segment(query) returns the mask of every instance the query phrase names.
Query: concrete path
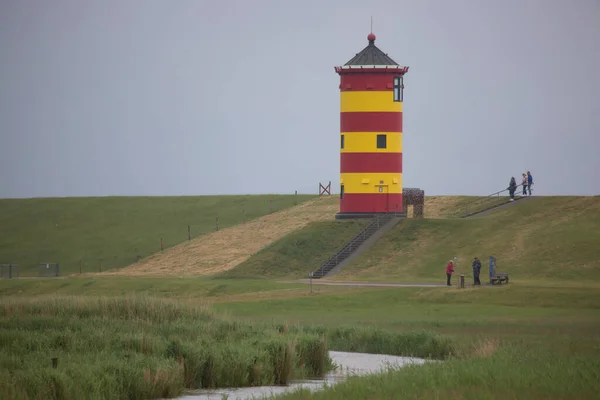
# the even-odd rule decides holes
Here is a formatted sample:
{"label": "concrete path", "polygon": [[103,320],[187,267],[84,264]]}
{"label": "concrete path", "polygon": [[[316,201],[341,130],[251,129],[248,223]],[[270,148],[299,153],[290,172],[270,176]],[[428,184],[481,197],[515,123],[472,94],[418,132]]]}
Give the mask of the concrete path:
{"label": "concrete path", "polygon": [[[423,283],[393,283],[391,282],[387,283],[382,282],[344,281],[331,281],[316,279],[312,279],[312,285],[340,286],[353,287],[420,287],[424,288],[431,287],[447,287],[447,285],[442,283],[441,284]],[[281,283],[303,283],[307,284],[310,283],[310,279],[301,279],[297,280],[293,280],[279,281]]]}

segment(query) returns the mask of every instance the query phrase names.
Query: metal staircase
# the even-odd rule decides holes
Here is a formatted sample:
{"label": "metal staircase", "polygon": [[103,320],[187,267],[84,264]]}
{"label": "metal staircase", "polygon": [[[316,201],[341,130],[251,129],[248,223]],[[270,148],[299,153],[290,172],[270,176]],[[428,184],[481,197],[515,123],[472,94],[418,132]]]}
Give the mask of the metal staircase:
{"label": "metal staircase", "polygon": [[343,261],[376,232],[394,218],[396,214],[391,213],[387,214],[376,215],[369,224],[361,232],[356,235],[342,248],[333,256],[323,263],[320,268],[312,273],[312,278],[317,279],[321,278],[327,275],[329,272]]}

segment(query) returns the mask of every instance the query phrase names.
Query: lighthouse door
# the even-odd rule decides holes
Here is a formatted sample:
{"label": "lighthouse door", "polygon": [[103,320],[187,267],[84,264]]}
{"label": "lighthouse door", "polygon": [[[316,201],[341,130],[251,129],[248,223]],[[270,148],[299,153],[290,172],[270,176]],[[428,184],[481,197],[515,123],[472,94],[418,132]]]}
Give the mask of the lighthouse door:
{"label": "lighthouse door", "polygon": [[388,185],[378,185],[378,191],[383,198],[383,204],[384,212],[389,212],[389,196]]}

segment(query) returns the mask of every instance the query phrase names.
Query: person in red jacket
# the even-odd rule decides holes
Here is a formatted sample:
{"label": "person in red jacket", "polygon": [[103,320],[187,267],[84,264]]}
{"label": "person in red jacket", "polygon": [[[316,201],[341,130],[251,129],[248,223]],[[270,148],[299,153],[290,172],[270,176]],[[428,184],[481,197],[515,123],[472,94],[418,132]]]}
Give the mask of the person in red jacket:
{"label": "person in red jacket", "polygon": [[447,282],[447,286],[451,286],[451,278],[452,274],[454,271],[453,264],[454,266],[453,260],[450,260],[447,265],[446,268]]}

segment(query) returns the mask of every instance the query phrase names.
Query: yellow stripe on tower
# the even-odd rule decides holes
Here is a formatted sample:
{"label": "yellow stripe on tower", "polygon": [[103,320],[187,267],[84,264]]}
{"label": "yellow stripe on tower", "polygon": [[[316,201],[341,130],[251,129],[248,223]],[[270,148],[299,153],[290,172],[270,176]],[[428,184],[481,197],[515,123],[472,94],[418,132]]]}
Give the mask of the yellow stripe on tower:
{"label": "yellow stripe on tower", "polygon": [[394,194],[402,193],[402,173],[341,173],[341,182],[344,186],[344,191],[348,194],[380,193],[379,188],[380,185],[387,185],[387,193]]}
{"label": "yellow stripe on tower", "polygon": [[340,96],[341,112],[402,112],[402,102],[393,102],[393,91],[341,91]]}
{"label": "yellow stripe on tower", "polygon": [[[402,132],[346,132],[340,134],[344,135],[344,147],[341,151],[341,153],[398,153],[402,152]],[[387,135],[387,148],[377,148],[377,135],[382,134]]]}

